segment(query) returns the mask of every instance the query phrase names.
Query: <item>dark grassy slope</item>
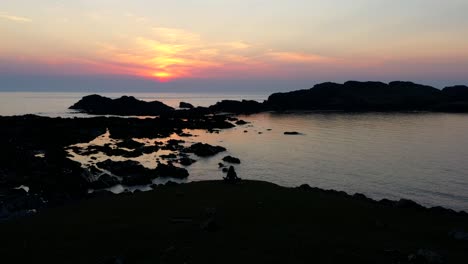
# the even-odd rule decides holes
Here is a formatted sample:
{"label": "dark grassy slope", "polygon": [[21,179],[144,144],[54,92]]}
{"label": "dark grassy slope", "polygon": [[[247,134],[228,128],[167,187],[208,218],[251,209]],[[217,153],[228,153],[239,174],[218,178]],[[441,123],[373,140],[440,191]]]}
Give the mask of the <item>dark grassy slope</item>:
{"label": "dark grassy slope", "polygon": [[[101,196],[61,208],[50,209],[30,218],[0,224],[0,255],[3,263],[428,263],[424,262],[408,262],[408,256],[423,248],[441,255],[445,263],[468,263],[468,242],[456,240],[447,235],[452,229],[468,229],[468,217],[459,215],[438,213],[427,210],[396,208],[362,198],[353,198],[342,193],[306,188],[289,189],[263,182],[246,181],[236,185],[219,182],[199,182],[176,186],[159,187],[154,191],[132,195]],[[110,260],[116,255],[118,260]]]}

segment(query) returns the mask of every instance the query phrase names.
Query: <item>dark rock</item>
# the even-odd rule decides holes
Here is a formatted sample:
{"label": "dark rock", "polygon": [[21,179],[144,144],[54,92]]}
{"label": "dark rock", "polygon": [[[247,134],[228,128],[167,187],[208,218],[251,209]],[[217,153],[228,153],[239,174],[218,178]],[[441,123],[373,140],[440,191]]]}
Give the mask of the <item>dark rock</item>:
{"label": "dark rock", "polygon": [[236,101],[232,100],[223,100],[223,101],[216,103],[216,104],[209,107],[209,110],[216,112],[225,112],[239,114],[248,114],[261,112],[265,110],[265,108],[263,104],[255,101],[249,100]]}
{"label": "dark rock", "polygon": [[411,200],[405,199],[401,199],[394,205],[398,208],[409,209],[424,209],[426,208],[421,205]]}
{"label": "dark rock", "polygon": [[241,163],[240,159],[230,156],[227,156],[222,159],[222,160],[229,163],[239,164]]}
{"label": "dark rock", "polygon": [[179,107],[179,108],[188,109],[193,109],[194,107],[192,104],[184,102],[180,102]]}
{"label": "dark rock", "polygon": [[218,163],[218,167],[220,168],[224,168],[226,166],[222,163]]}
{"label": "dark rock", "polygon": [[294,131],[290,132],[284,132],[284,135],[301,135],[301,133]]}
{"label": "dark rock", "polygon": [[178,162],[182,165],[185,166],[189,166],[196,162],[196,160],[194,160],[188,157],[184,157],[180,158]]}
{"label": "dark rock", "polygon": [[387,207],[395,207],[397,202],[389,200],[390,199],[383,199],[379,201],[380,204]]}
{"label": "dark rock", "polygon": [[96,181],[90,183],[90,187],[93,189],[102,189],[109,188],[116,185],[120,183],[120,182],[117,178],[107,174],[103,174],[105,175],[101,175]]}
{"label": "dark rock", "polygon": [[175,182],[171,181],[169,181],[164,185],[169,187],[174,186],[178,186],[179,184]]}
{"label": "dark rock", "polygon": [[136,141],[132,139],[127,139],[123,141],[116,144],[117,146],[117,147],[121,148],[134,149],[139,148],[144,146],[144,144]]}
{"label": "dark rock", "polygon": [[234,124],[239,125],[245,125],[249,123],[243,120],[239,120]]}
{"label": "dark rock", "polygon": [[362,82],[350,81],[343,84],[329,83],[316,84],[314,88],[286,93],[277,93],[270,96],[265,104],[269,107],[278,110],[290,110],[294,109],[303,110],[335,110],[358,111],[399,111],[426,110],[440,102],[442,93],[441,91],[433,87],[416,84],[409,82],[392,82],[388,84],[377,82]]}
{"label": "dark rock", "polygon": [[369,200],[369,198],[363,194],[359,193],[356,193],[352,196],[355,198],[361,200]]}
{"label": "dark rock", "polygon": [[185,150],[188,153],[193,153],[198,156],[202,157],[206,157],[213,156],[221,152],[223,152],[227,150],[223,147],[219,146],[214,146],[207,144],[200,143],[196,143],[191,146]]}
{"label": "dark rock", "polygon": [[97,166],[102,169],[104,169],[111,172],[116,175],[121,176],[131,175],[136,174],[149,174],[150,170],[142,166],[139,162],[135,161],[128,160],[126,161],[113,161],[109,159],[108,160],[101,162],[97,163]]}
{"label": "dark rock", "polygon": [[222,167],[222,172],[225,173],[227,173],[229,169],[225,167],[223,169]]}
{"label": "dark rock", "polygon": [[442,91],[442,92],[449,100],[454,101],[468,101],[468,87],[463,85],[459,85],[457,86],[453,86],[444,88]]}
{"label": "dark rock", "polygon": [[155,173],[160,177],[169,177],[173,178],[184,179],[188,177],[189,175],[188,171],[186,169],[178,167],[172,165],[158,164],[157,168],[155,169]]}
{"label": "dark rock", "polygon": [[308,191],[312,190],[312,187],[310,185],[306,184],[303,184],[298,187],[300,190]]}
{"label": "dark rock", "polygon": [[148,185],[152,183],[152,179],[155,178],[155,174],[153,177],[151,174],[146,173],[144,174],[134,174],[126,175],[123,177],[122,184],[127,186],[131,186]]}
{"label": "dark rock", "polygon": [[178,156],[172,153],[171,154],[163,155],[160,156],[161,159],[176,159],[177,157]]}
{"label": "dark rock", "polygon": [[142,101],[130,96],[126,96],[116,99],[112,99],[100,96],[101,95],[90,95],[84,97],[78,102],[69,108],[93,114],[129,115],[143,115],[154,116],[173,111],[174,109],[158,101],[148,102]]}

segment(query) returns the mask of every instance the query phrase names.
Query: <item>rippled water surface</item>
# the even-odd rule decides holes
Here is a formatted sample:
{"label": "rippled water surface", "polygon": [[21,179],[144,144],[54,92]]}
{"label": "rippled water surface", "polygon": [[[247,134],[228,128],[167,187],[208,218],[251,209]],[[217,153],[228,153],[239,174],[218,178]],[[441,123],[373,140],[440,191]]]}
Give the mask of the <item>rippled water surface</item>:
{"label": "rippled water surface", "polygon": [[[408,198],[429,206],[439,205],[461,210],[468,210],[468,114],[412,113],[397,113],[385,114],[381,113],[359,114],[327,113],[299,113],[283,114],[266,113],[240,117],[252,123],[223,131],[219,134],[211,134],[204,131],[189,131],[198,136],[186,139],[188,144],[195,142],[202,142],[224,146],[229,150],[212,158],[200,159],[188,168],[191,180],[220,179],[223,175],[217,165],[224,156],[229,154],[240,158],[243,162],[235,168],[241,178],[264,180],[287,186],[297,186],[304,183],[322,188],[341,190],[351,193],[360,192],[374,198],[388,198],[393,199]],[[154,98],[175,106],[181,100],[201,105],[203,100],[207,105],[218,100],[218,95],[208,98],[158,98],[154,95],[145,98]],[[76,101],[77,96],[66,103],[54,104],[53,112],[57,115],[70,115],[65,111],[67,105]],[[302,135],[292,136],[284,135],[284,131],[299,131]],[[0,114],[6,114],[6,106],[2,106]],[[250,98],[261,100],[266,98],[259,96]],[[51,98],[56,102],[62,102],[61,98]],[[152,160],[148,160],[147,166],[151,166]],[[38,103],[43,99],[35,99]]]}

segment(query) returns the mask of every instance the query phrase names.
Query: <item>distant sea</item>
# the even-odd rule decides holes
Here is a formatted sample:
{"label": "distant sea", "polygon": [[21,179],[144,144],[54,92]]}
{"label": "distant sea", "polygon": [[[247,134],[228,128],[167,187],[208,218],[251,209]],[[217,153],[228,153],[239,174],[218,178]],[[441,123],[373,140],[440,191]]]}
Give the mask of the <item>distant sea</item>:
{"label": "distant sea", "polygon": [[[207,159],[201,159],[188,168],[190,175],[189,180],[221,179],[222,175],[217,164],[227,154],[241,158],[242,162],[236,169],[240,177],[252,179],[269,181],[280,185],[293,187],[305,184],[327,189],[343,190],[349,193],[362,193],[372,198],[380,199],[384,198],[395,199],[405,198],[414,200],[426,206],[443,206],[459,210],[468,210],[468,114],[420,113],[364,113],[356,114],[334,113],[291,113],[286,114],[264,113],[241,117],[252,124],[223,131],[219,134],[211,134],[204,131],[190,131],[198,136],[187,140],[225,146],[229,152]],[[66,109],[86,94],[78,93],[0,93],[0,115],[18,115],[30,113],[48,116],[61,116],[65,117],[82,116]],[[207,106],[223,99],[248,99],[262,101],[266,99],[269,94],[161,93],[139,93],[131,95],[144,100],[158,100],[175,107],[182,101],[201,106]],[[141,161],[144,166],[151,167],[156,165],[154,157]],[[303,134],[298,136],[285,136],[284,131],[297,131]],[[109,93],[102,95],[114,98],[123,94]]]}
{"label": "distant sea", "polygon": [[[77,114],[77,111],[67,109],[79,100],[84,96],[89,95],[89,93],[59,92],[0,92],[0,115],[14,115],[35,114],[43,116],[56,117],[60,116],[63,117],[86,116]],[[224,99],[237,100],[244,99],[260,101],[267,100],[269,93],[246,93],[242,94],[228,93],[96,93],[110,98],[117,98],[124,95],[133,96],[141,100],[148,101],[158,100],[170,106],[177,108],[180,101],[189,102],[196,106],[208,106],[214,104],[219,101]]]}

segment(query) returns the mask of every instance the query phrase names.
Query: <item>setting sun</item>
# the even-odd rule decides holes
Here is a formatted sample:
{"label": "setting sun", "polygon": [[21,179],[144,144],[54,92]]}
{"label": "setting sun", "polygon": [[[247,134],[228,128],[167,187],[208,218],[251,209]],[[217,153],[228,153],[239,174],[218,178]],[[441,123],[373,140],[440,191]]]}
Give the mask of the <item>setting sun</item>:
{"label": "setting sun", "polygon": [[174,77],[174,75],[168,72],[156,72],[152,74],[152,76],[157,78],[158,80],[163,81],[167,81]]}

